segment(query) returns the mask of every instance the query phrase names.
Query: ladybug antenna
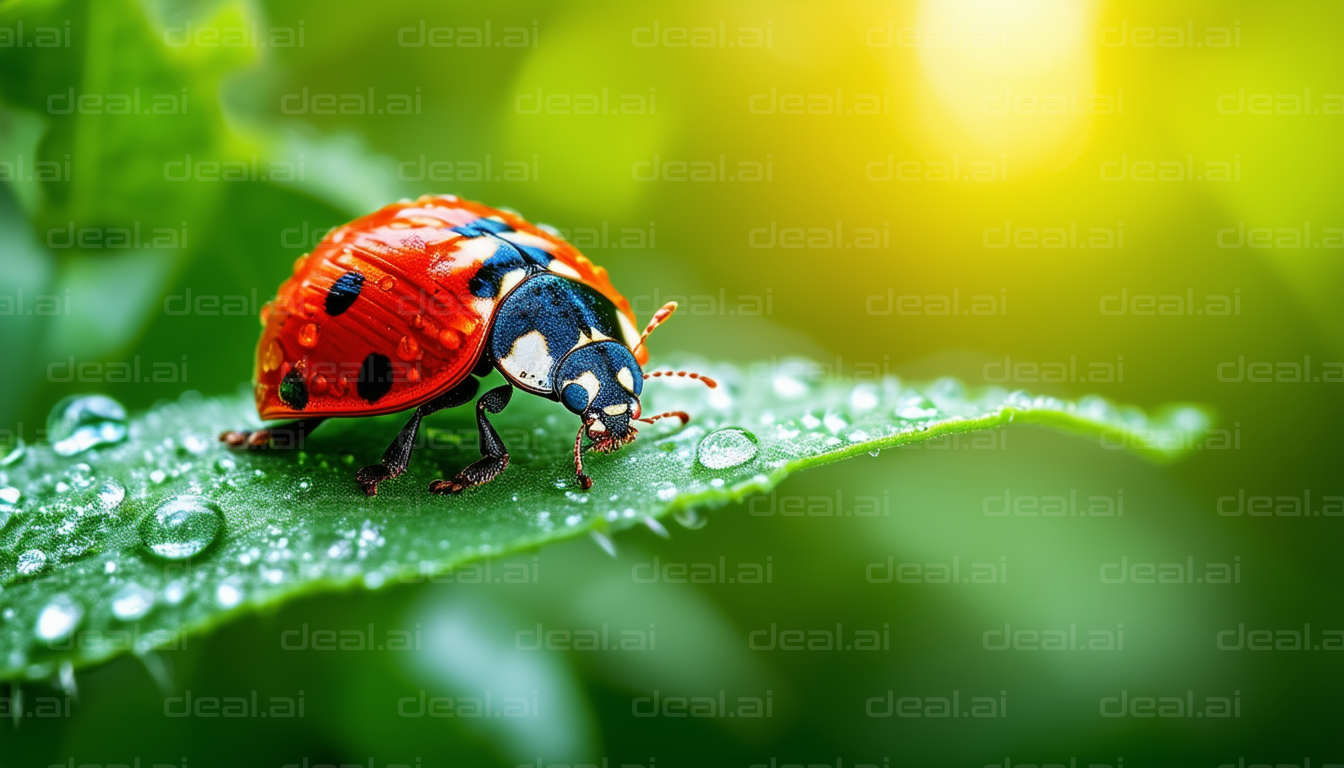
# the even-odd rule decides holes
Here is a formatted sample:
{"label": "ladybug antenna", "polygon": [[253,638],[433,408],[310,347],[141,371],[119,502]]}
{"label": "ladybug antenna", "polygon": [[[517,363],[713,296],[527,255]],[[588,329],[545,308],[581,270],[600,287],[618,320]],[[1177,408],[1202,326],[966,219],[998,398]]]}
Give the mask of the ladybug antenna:
{"label": "ladybug antenna", "polygon": [[690,417],[688,414],[682,411],[669,411],[649,417],[636,419],[634,420],[651,424],[662,418],[671,417],[677,417],[683,425],[689,421]]}
{"label": "ladybug antenna", "polygon": [[645,373],[642,377],[646,380],[653,378],[670,377],[675,376],[689,378],[700,381],[710,388],[716,388],[718,385],[714,379],[695,372],[679,371],[654,371],[656,372]]}
{"label": "ladybug antenna", "polygon": [[670,301],[657,310],[646,327],[632,352],[638,357],[640,349],[644,347],[646,341],[653,331],[663,323],[668,320],[678,307],[677,301]]}

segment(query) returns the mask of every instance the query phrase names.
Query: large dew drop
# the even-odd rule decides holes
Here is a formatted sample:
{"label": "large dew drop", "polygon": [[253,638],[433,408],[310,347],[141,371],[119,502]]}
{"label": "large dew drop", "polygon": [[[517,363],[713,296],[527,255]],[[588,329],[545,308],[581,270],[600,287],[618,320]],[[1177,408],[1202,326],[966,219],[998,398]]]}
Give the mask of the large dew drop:
{"label": "large dew drop", "polygon": [[730,427],[713,431],[702,438],[697,447],[697,460],[703,467],[713,470],[722,470],[742,465],[756,457],[759,448],[756,436],[749,431],[736,427]]}
{"label": "large dew drop", "polygon": [[219,507],[209,500],[199,496],[186,495],[172,498],[162,504],[151,514],[142,520],[139,529],[140,539],[147,550],[158,557],[170,560],[184,560],[202,553],[221,536],[225,526],[223,515]]}
{"label": "large dew drop", "polygon": [[52,409],[47,420],[47,429],[54,451],[61,456],[73,456],[96,446],[121,442],[127,437],[126,411],[120,403],[108,397],[100,395],[78,395],[65,398]]}

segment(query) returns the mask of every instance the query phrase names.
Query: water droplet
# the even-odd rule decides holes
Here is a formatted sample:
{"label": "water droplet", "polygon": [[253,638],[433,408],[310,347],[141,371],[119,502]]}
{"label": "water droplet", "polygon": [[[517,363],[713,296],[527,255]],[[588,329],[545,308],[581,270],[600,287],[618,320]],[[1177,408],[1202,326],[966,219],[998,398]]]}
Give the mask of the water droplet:
{"label": "water droplet", "polygon": [[47,565],[47,555],[42,551],[38,549],[30,549],[19,556],[17,563],[17,569],[19,574],[25,576],[33,575],[41,571]]}
{"label": "water droplet", "polygon": [[904,399],[897,405],[896,414],[901,419],[922,419],[937,416],[937,410],[933,403],[923,396],[916,396]]}
{"label": "water droplet", "polygon": [[461,337],[453,328],[444,328],[439,335],[439,343],[448,350],[456,350],[461,344]]}
{"label": "water droplet", "polygon": [[417,330],[422,330],[425,326],[426,322],[423,313],[418,313],[411,317],[411,321],[412,327]]}
{"label": "water droplet", "polygon": [[309,322],[300,329],[298,336],[298,340],[299,344],[307,348],[312,348],[316,346],[319,335],[319,330],[316,323]]}
{"label": "water droplet", "polygon": [[170,560],[183,560],[200,554],[219,538],[225,527],[222,511],[211,501],[201,496],[177,496],[163,503],[151,514],[142,520],[139,529],[140,538],[145,547],[156,556]]}
{"label": "water droplet", "polygon": [[734,426],[713,431],[702,438],[697,447],[697,461],[705,468],[719,470],[739,466],[755,458],[758,452],[757,436],[746,430]]}
{"label": "water droplet", "polygon": [[58,594],[40,612],[36,627],[36,632],[39,638],[49,642],[62,640],[71,634],[83,616],[83,609],[70,595]]}
{"label": "water droplet", "polygon": [[7,487],[0,487],[0,502],[11,505],[17,504],[22,494],[18,488],[5,486]]}
{"label": "water droplet", "polygon": [[233,607],[237,605],[241,602],[243,595],[243,590],[236,580],[230,579],[220,584],[216,591],[216,598],[220,605],[224,607]]}
{"label": "water droplet", "polygon": [[149,476],[150,480],[155,484],[162,484],[167,478],[167,473],[162,470],[152,470]]}
{"label": "water droplet", "polygon": [[179,580],[170,583],[165,586],[163,594],[165,599],[169,604],[174,605],[180,604],[187,597],[187,586],[183,581]]}
{"label": "water droplet", "polygon": [[679,524],[688,529],[693,530],[699,530],[707,525],[707,519],[701,516],[697,510],[693,509],[686,509],[678,511],[674,514],[674,518]]}
{"label": "water droplet", "polygon": [[404,335],[398,340],[397,351],[398,357],[404,361],[412,361],[420,358],[420,348],[418,343],[414,338]]}
{"label": "water droplet", "polygon": [[112,610],[116,618],[125,621],[131,621],[144,617],[152,608],[156,600],[156,596],[154,592],[134,582],[130,582],[117,591],[112,599]]}
{"label": "water droplet", "polygon": [[789,399],[797,399],[807,394],[809,390],[807,383],[787,374],[780,373],[775,376],[772,383],[775,394],[782,398]]}
{"label": "water droplet", "polygon": [[395,287],[396,282],[395,278],[388,276],[384,276],[378,283],[379,290],[388,291]]}
{"label": "water droplet", "polygon": [[875,385],[866,383],[857,385],[852,391],[849,398],[851,407],[856,411],[861,412],[870,410],[878,405],[879,401],[879,397],[877,389]]}
{"label": "water droplet", "polygon": [[828,413],[823,420],[824,426],[833,434],[837,433],[844,429],[848,426],[848,422],[844,418],[837,414],[833,413]]}
{"label": "water droplet", "polygon": [[280,367],[284,357],[282,348],[277,341],[272,340],[266,348],[266,351],[262,358],[262,367],[264,372],[270,372],[275,370]]}
{"label": "water droplet", "polygon": [[868,455],[873,456],[871,457],[876,457],[880,456],[880,450],[875,449],[868,451]]}
{"label": "water droplet", "polygon": [[127,436],[126,411],[122,405],[109,397],[98,395],[76,396],[66,397],[54,407],[48,417],[47,430],[55,452],[62,456],[73,456],[95,446],[121,442]]}
{"label": "water droplet", "polygon": [[662,524],[658,520],[651,516],[646,516],[643,520],[644,524],[654,533],[664,539],[670,539],[670,534]]}
{"label": "water droplet", "polygon": [[100,487],[97,492],[97,498],[100,505],[107,511],[113,511],[117,509],[125,498],[126,492],[125,488],[113,480],[107,480]]}
{"label": "water droplet", "polygon": [[344,397],[349,388],[350,380],[347,376],[337,375],[331,380],[330,389],[332,395],[338,398]]}
{"label": "water droplet", "polygon": [[0,460],[0,467],[8,467],[18,462],[26,455],[27,447],[25,441],[21,438],[16,438],[13,446]]}

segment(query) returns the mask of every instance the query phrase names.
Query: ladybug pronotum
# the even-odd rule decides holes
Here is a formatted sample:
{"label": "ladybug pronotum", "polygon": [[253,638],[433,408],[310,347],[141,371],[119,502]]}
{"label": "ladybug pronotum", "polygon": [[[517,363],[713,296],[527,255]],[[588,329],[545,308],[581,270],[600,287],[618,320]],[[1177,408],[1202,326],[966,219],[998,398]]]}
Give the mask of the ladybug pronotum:
{"label": "ladybug pronotum", "polygon": [[515,388],[559,402],[582,419],[572,452],[578,482],[585,491],[593,485],[582,464],[583,438],[598,452],[613,452],[636,438],[635,421],[650,423],[665,417],[690,418],[679,410],[641,418],[642,381],[662,375],[686,376],[716,387],[712,379],[686,372],[643,373],[648,335],[675,311],[675,301],[661,307],[640,335],[629,303],[611,284],[606,273],[551,230],[534,226],[513,213],[443,194],[393,204],[332,231],[308,254],[295,261],[294,272],[262,312],[263,327],[254,374],[254,397],[262,420],[293,420],[254,432],[228,431],[219,437],[230,446],[258,449],[301,445],[302,437],[327,418],[372,416],[415,408],[411,418],[385,451],[381,462],[361,469],[355,478],[366,495],[375,495],[379,484],[405,472],[422,418],[434,412],[468,403],[478,394],[479,378],[497,368],[508,382],[476,399],[481,458],[450,479],[431,482],[431,493],[455,493],[491,481],[507,467],[510,454],[487,417],[505,409]]}

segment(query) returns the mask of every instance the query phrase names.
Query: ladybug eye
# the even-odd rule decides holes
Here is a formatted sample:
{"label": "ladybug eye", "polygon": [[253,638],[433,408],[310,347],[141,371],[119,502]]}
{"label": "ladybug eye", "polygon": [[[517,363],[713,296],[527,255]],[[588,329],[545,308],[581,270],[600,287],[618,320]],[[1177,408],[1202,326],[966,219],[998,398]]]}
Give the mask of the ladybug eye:
{"label": "ladybug eye", "polygon": [[589,403],[589,393],[584,387],[576,383],[572,383],[565,387],[562,392],[561,398],[562,402],[567,408],[573,412],[578,413],[584,410]]}

